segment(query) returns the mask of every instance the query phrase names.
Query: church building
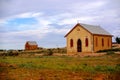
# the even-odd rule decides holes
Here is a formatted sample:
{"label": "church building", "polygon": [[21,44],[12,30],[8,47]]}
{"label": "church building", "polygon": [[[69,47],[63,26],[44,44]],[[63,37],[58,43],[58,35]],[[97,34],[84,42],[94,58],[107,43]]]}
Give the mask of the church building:
{"label": "church building", "polygon": [[111,49],[112,45],[112,35],[99,26],[92,25],[80,23],[78,23],[65,35],[67,44],[67,54],[76,54],[81,52],[83,53],[87,53],[96,52],[100,50],[109,49]]}

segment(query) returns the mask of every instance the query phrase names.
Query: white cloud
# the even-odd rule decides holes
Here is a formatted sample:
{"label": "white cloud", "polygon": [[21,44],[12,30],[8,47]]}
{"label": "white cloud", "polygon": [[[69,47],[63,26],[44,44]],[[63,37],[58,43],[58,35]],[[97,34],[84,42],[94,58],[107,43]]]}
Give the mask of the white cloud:
{"label": "white cloud", "polygon": [[[9,43],[10,41],[11,45],[13,43],[19,44],[17,43],[18,41],[21,45],[25,41],[34,39],[38,41],[41,40],[46,41],[49,39],[45,37],[48,36],[52,37],[51,33],[56,35],[55,36],[55,37],[59,37],[59,35],[63,35],[64,38],[64,36],[77,22],[84,23],[99,25],[102,25],[102,27],[109,31],[114,35],[119,35],[120,33],[120,29],[118,28],[120,23],[120,9],[119,0],[93,0],[89,1],[83,0],[71,0],[67,1],[67,0],[62,1],[58,0],[30,0],[32,1],[26,0],[19,0],[21,1],[12,0],[8,1],[8,0],[4,2],[1,3],[5,5],[2,5],[3,7],[0,7],[0,12],[5,13],[1,15],[0,14],[1,19],[0,20],[0,26],[1,30],[0,35],[3,35],[1,36],[0,37],[0,42]],[[36,23],[34,24],[23,24],[14,26],[14,27],[10,25],[5,26],[10,20],[14,20],[18,18],[32,18],[36,20]],[[2,30],[2,29],[7,29],[4,33]],[[43,38],[46,38],[46,40],[43,40]],[[58,39],[58,42],[62,42],[63,41],[59,41]],[[58,43],[56,42],[54,44]]]}
{"label": "white cloud", "polygon": [[38,17],[44,14],[40,12],[27,12],[25,13],[19,14],[12,17],[13,18],[27,18],[34,17]]}
{"label": "white cloud", "polygon": [[106,2],[104,1],[95,1],[97,2],[92,2],[83,6],[83,9],[96,9],[97,7],[97,9],[103,6],[103,4],[104,6]]}
{"label": "white cloud", "polygon": [[22,13],[11,16],[3,18],[0,19],[0,24],[4,24],[7,23],[8,20],[10,20],[18,18],[36,18],[43,15],[43,13],[41,12],[25,12],[27,13]]}
{"label": "white cloud", "polygon": [[[16,41],[14,42],[18,41],[22,41],[25,40],[23,41],[34,39],[32,40],[36,39],[40,39],[44,36],[46,35],[47,31],[45,32],[40,31],[42,30],[27,30],[25,31],[20,31],[12,32],[0,33],[1,37],[0,35],[1,41],[2,42],[11,42]],[[27,39],[26,40],[26,38],[27,38]]]}
{"label": "white cloud", "polygon": [[0,19],[0,25],[8,23],[7,22],[7,21],[3,19]]}
{"label": "white cloud", "polygon": [[113,33],[115,37],[119,36],[120,38],[120,29],[116,29],[118,30],[114,30]]}

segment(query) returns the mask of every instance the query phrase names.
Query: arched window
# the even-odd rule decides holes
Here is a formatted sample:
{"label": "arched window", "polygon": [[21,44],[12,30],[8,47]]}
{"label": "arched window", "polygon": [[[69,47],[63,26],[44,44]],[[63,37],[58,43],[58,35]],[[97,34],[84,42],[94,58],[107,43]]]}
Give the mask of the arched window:
{"label": "arched window", "polygon": [[104,45],[104,39],[102,37],[102,48]]}
{"label": "arched window", "polygon": [[88,38],[86,38],[85,41],[85,46],[88,47]]}
{"label": "arched window", "polygon": [[73,39],[70,39],[70,47],[73,47]]}
{"label": "arched window", "polygon": [[108,48],[109,46],[109,37],[108,39]]}
{"label": "arched window", "polygon": [[98,45],[98,38],[96,36],[96,48]]}

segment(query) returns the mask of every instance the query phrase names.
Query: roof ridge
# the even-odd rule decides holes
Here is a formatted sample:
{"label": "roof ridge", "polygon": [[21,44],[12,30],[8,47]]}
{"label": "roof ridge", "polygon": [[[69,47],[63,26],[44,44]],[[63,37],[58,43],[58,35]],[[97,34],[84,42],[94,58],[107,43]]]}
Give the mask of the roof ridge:
{"label": "roof ridge", "polygon": [[82,26],[93,34],[98,34],[111,35],[110,33],[100,26],[87,24],[81,23],[80,25]]}
{"label": "roof ridge", "polygon": [[93,25],[81,23],[77,23],[65,36],[65,37],[77,26],[81,26],[88,31],[93,34],[105,35],[109,35],[112,36],[110,33],[100,26],[98,25]]}
{"label": "roof ridge", "polygon": [[37,42],[35,41],[27,41],[26,43],[30,44],[31,45],[37,45]]}
{"label": "roof ridge", "polygon": [[100,25],[93,25],[91,24],[79,23],[80,24],[92,26],[96,27],[94,26],[100,27]]}

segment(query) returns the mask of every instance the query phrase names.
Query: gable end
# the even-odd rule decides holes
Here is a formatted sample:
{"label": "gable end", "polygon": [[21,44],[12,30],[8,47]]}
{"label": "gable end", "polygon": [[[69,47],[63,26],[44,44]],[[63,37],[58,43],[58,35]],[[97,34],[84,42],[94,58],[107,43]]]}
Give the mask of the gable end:
{"label": "gable end", "polygon": [[77,26],[81,27],[91,34],[93,34],[85,28],[83,27],[85,26],[83,26],[78,23],[64,36],[65,37],[67,37]]}

